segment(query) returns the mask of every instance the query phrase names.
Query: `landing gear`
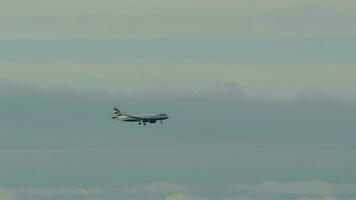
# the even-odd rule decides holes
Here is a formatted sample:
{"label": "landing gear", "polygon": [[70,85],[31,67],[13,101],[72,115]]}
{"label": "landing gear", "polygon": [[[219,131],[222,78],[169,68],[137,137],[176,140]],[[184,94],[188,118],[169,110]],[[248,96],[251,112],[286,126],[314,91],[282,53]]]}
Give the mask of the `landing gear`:
{"label": "landing gear", "polygon": [[163,122],[161,119],[160,123],[162,124]]}
{"label": "landing gear", "polygon": [[143,124],[144,125],[146,125],[145,121]]}
{"label": "landing gear", "polygon": [[139,122],[139,126],[140,125],[143,123]]}

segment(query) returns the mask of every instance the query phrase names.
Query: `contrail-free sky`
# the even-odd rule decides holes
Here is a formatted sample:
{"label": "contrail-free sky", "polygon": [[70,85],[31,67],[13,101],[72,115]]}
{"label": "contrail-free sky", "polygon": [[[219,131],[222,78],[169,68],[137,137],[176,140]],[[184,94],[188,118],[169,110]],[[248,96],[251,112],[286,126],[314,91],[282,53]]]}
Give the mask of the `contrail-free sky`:
{"label": "contrail-free sky", "polygon": [[[246,0],[100,0],[10,0],[1,0],[0,6],[0,199],[9,200],[251,200],[356,200],[356,179],[354,175],[356,164],[355,128],[356,110],[356,58],[354,54],[356,50],[356,2],[344,0],[272,0],[268,1]],[[116,104],[127,113],[167,113],[170,117],[166,124],[142,127],[136,124],[118,123],[110,119],[111,110]]]}

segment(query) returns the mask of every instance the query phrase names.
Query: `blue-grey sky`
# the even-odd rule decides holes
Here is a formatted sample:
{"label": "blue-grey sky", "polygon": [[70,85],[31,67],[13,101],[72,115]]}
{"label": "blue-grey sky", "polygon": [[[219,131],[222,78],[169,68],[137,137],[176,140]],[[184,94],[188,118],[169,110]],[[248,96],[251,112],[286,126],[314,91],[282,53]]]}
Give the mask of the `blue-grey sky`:
{"label": "blue-grey sky", "polygon": [[[101,0],[29,0],[25,2],[16,0],[1,0],[0,8],[0,200],[209,200],[356,200],[356,147],[355,143],[356,95],[355,66],[356,36],[356,3],[349,0],[272,0],[268,1],[248,0],[177,0]],[[110,120],[111,108],[117,104],[124,112],[139,113],[165,112],[172,117],[166,123],[143,127],[133,123],[121,123]]]}

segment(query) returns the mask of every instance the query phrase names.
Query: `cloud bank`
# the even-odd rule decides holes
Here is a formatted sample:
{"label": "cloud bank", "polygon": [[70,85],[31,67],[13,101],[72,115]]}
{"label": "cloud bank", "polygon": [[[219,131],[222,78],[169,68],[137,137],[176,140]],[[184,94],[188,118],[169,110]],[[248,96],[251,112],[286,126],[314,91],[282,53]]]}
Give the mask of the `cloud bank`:
{"label": "cloud bank", "polygon": [[[101,92],[84,92],[79,90],[61,89],[43,89],[4,80],[0,86],[0,132],[1,136],[0,159],[2,163],[0,184],[4,189],[4,198],[18,198],[18,188],[53,188],[59,191],[63,188],[87,188],[103,192],[86,196],[94,195],[97,199],[110,200],[114,198],[145,200],[149,196],[153,198],[192,199],[275,199],[324,198],[350,199],[355,198],[355,180],[349,174],[353,173],[356,164],[354,142],[354,128],[355,105],[324,95],[308,96],[286,101],[274,101],[248,97],[236,87],[227,86],[218,93],[198,93],[147,95]],[[165,112],[172,117],[166,124],[143,127],[136,124],[114,122],[110,119],[111,107],[117,104],[130,113],[153,112]],[[78,199],[76,194],[66,194],[54,194],[52,199]],[[298,181],[296,180],[321,180],[321,181]],[[229,185],[237,182],[241,183],[233,185],[233,190]],[[280,181],[261,181],[259,180],[282,180]],[[328,182],[322,180],[335,180]]]}
{"label": "cloud bank", "polygon": [[288,182],[286,183],[274,181],[265,182],[256,184],[238,184],[231,186],[238,191],[242,191],[254,193],[259,193],[282,194],[289,194],[304,195],[323,196],[327,196],[348,195],[356,195],[356,184],[338,183],[334,183],[319,181],[312,181],[308,182],[304,181],[296,182]]}

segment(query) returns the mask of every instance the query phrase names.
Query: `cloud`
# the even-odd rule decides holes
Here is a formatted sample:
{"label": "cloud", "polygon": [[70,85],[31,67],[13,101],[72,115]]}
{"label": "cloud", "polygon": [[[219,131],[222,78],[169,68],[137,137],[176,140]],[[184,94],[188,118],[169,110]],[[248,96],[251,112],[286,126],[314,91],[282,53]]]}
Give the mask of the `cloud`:
{"label": "cloud", "polygon": [[235,1],[226,0],[220,1],[210,0],[206,1],[200,0],[165,1],[161,0],[137,1],[122,0],[118,1],[109,0],[103,1],[92,0],[58,1],[30,0],[25,3],[21,1],[1,1],[0,17],[3,19],[5,27],[0,36],[2,38],[61,39],[77,38],[88,39],[143,39],[162,38],[219,39],[256,38],[305,37],[331,37],[344,36],[353,37],[356,29],[351,20],[355,17],[354,12],[356,6],[353,1],[330,1],[315,0],[309,1],[275,0],[266,2],[245,0]]}
{"label": "cloud", "polygon": [[[166,61],[157,61],[149,60],[145,62],[129,61],[120,61],[114,64],[108,64],[104,67],[98,63],[84,63],[67,61],[54,64],[48,62],[42,63],[34,63],[0,62],[2,66],[2,71],[0,78],[20,82],[38,87],[47,88],[54,88],[63,87],[82,90],[98,90],[104,88],[109,91],[131,93],[148,93],[146,91],[158,93],[174,93],[179,94],[201,92],[215,92],[225,89],[228,84],[240,87],[238,88],[250,95],[277,99],[294,97],[306,92],[313,88],[334,96],[354,99],[356,95],[352,89],[356,82],[353,78],[352,74],[356,73],[356,69],[351,65],[339,65],[321,64],[304,66],[304,64],[244,64],[220,62],[213,61],[209,63],[201,61],[182,61],[180,58],[177,63]],[[130,87],[123,87],[129,83]],[[17,71],[22,71],[22,74],[18,74]],[[128,74],[131,76],[125,76],[122,74]],[[320,76],[320,74],[328,74],[324,76]],[[63,77],[66,77],[66,81],[63,81]]]}
{"label": "cloud", "polygon": [[141,186],[123,188],[122,190],[126,192],[135,193],[165,193],[163,194],[179,193],[186,194],[191,192],[189,188],[184,186],[173,183],[167,183],[161,182],[163,183],[150,183],[139,185]]}
{"label": "cloud", "polygon": [[329,196],[325,196],[323,197],[302,197],[297,200],[342,200],[342,199]]}
{"label": "cloud", "polygon": [[[268,181],[254,184],[236,184],[230,193],[239,193],[239,199],[254,199],[256,193],[268,196],[284,196],[311,197],[333,196],[339,198],[341,193],[351,193],[356,188],[353,184],[316,181],[293,182],[296,180],[322,177],[329,180],[349,180],[355,168],[354,127],[353,119],[355,106],[324,96],[317,98],[304,98],[287,101],[273,101],[247,97],[241,93],[237,87],[226,86],[219,94],[203,93],[161,95],[137,94],[133,95],[117,94],[60,89],[40,89],[4,81],[0,86],[0,116],[2,124],[0,128],[1,140],[0,157],[2,161],[0,185],[11,187],[27,185],[40,188],[45,185],[51,188],[61,187],[106,188],[115,188],[101,196],[119,197],[123,199],[145,199],[149,196],[162,198],[176,194],[169,198],[184,198],[176,195],[203,197],[232,196],[224,193],[227,184],[239,180],[244,183],[255,180],[285,180],[287,176],[291,182]],[[164,124],[141,127],[136,124],[114,122],[110,119],[111,109],[114,104],[118,104],[130,113],[153,112],[167,112],[172,118]],[[58,191],[58,196],[70,196],[90,194],[90,190],[72,191]],[[51,190],[37,191],[31,190],[36,195],[54,195],[55,191]],[[5,194],[10,198],[14,193],[10,191]],[[14,194],[19,195],[19,189]]]}
{"label": "cloud", "polygon": [[15,193],[11,190],[6,188],[0,188],[0,200],[17,200],[16,197]]}
{"label": "cloud", "polygon": [[274,181],[265,182],[254,184],[238,184],[231,186],[237,191],[255,193],[283,194],[309,195],[322,196],[331,196],[343,194],[351,194],[356,195],[356,184],[342,183],[335,183],[319,181],[314,181],[306,182],[308,181],[290,182],[286,182],[286,183]]}
{"label": "cloud", "polygon": [[43,199],[51,199],[64,198],[66,199],[71,198],[75,198],[84,199],[93,198],[104,191],[101,190],[92,188],[48,188],[44,187],[30,188],[6,188],[2,187],[1,189],[0,187],[0,200],[14,200]]}
{"label": "cloud", "polygon": [[173,194],[168,196],[164,199],[167,200],[205,200],[200,198],[199,198],[189,195],[175,194]]}

